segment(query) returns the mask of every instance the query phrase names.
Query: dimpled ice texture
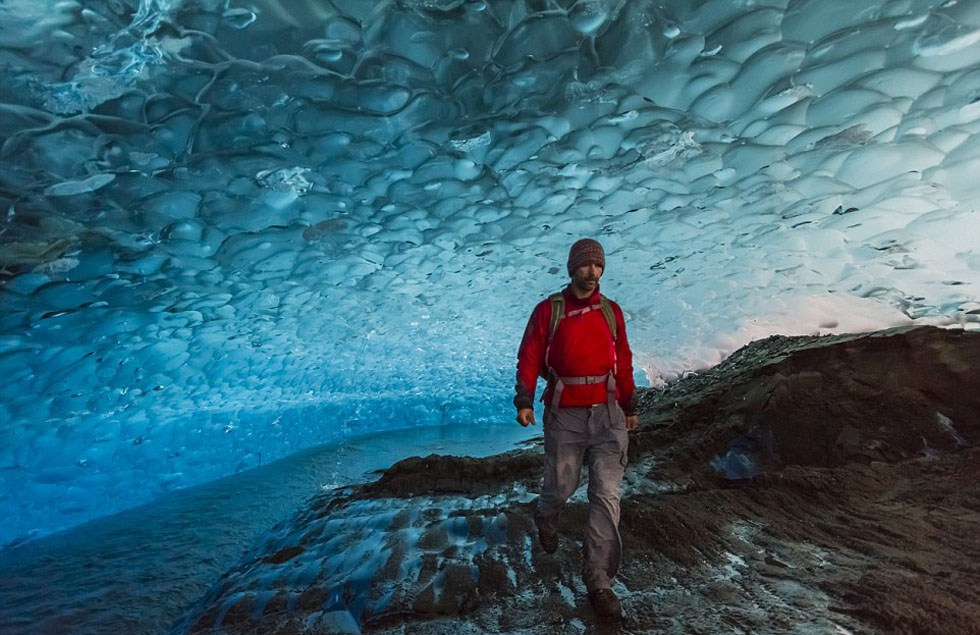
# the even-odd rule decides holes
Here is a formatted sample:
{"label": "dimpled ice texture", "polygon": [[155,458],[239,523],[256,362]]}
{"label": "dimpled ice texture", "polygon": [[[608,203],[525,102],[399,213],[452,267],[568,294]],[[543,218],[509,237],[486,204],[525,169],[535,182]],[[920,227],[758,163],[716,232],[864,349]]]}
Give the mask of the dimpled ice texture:
{"label": "dimpled ice texture", "polygon": [[639,375],[654,384],[714,364],[751,339],[775,333],[831,333],[922,321],[977,327],[980,259],[980,3],[959,0],[831,0],[402,0],[190,1],[172,0],[12,0],[0,6],[0,427],[0,544],[36,536],[152,499],[161,492],[233,473],[314,444],[366,431],[427,424],[473,425],[511,418],[514,353],[532,305],[565,283],[564,260],[572,241],[592,235],[607,249],[603,291],[623,305]]}

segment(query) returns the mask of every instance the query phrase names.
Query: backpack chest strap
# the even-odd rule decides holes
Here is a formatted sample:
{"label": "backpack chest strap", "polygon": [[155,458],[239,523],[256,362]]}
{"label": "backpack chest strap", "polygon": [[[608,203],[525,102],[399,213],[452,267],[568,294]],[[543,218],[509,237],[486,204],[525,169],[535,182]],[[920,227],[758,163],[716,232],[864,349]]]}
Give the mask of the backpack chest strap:
{"label": "backpack chest strap", "polygon": [[587,313],[594,310],[601,310],[601,307],[597,304],[595,305],[591,305],[585,308],[569,311],[562,317],[566,318]]}

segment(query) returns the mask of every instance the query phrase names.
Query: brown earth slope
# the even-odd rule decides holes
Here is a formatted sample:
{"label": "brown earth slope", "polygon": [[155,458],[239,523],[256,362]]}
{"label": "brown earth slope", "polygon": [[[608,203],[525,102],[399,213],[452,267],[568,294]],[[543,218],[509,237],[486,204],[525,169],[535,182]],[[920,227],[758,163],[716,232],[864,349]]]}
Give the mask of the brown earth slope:
{"label": "brown earth slope", "polygon": [[485,459],[434,456],[408,459],[385,471],[377,482],[324,495],[286,524],[277,527],[224,576],[176,629],[198,633],[382,632],[387,633],[931,633],[947,635],[980,633],[980,374],[980,334],[917,327],[857,336],[771,338],[748,345],[714,369],[641,394],[641,427],[632,437],[623,501],[624,564],[617,586],[627,617],[621,625],[603,625],[592,615],[578,574],[585,503],[582,490],[574,495],[562,519],[561,546],[555,555],[544,554],[535,541],[531,513],[540,472],[540,446]]}

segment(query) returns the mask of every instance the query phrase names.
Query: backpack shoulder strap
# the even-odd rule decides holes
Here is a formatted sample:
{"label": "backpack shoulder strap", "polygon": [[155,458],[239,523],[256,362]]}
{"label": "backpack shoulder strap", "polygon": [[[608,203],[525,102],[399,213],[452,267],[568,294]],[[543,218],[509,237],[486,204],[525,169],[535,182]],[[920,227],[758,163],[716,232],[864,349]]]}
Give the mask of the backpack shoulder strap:
{"label": "backpack shoulder strap", "polygon": [[560,321],[564,315],[564,298],[561,292],[557,292],[548,297],[551,304],[551,317],[548,338],[548,342],[550,343],[556,332]]}
{"label": "backpack shoulder strap", "polygon": [[614,341],[617,341],[617,326],[614,313],[610,301],[605,296],[600,294],[600,308],[604,316]]}

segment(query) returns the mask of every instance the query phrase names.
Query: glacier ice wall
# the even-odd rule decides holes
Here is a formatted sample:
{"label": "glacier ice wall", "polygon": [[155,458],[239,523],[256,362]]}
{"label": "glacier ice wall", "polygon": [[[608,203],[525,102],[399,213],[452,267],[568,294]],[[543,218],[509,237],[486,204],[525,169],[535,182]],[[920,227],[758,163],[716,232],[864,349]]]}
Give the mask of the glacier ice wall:
{"label": "glacier ice wall", "polygon": [[224,475],[326,440],[385,427],[508,419],[514,350],[533,302],[563,284],[566,249],[579,236],[596,236],[608,249],[605,292],[625,305],[638,364],[653,382],[714,363],[747,339],[775,332],[826,332],[921,320],[977,325],[980,294],[980,3],[972,0],[655,0],[8,0],[0,4],[0,477],[0,544],[52,530],[151,499],[161,491]]}

